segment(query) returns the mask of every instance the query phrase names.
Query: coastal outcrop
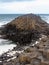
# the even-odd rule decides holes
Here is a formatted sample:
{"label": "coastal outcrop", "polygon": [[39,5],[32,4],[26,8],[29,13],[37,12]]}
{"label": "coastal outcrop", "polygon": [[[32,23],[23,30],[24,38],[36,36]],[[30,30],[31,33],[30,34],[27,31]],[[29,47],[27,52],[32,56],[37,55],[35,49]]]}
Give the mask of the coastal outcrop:
{"label": "coastal outcrop", "polygon": [[[0,28],[0,33],[1,37],[5,39],[5,38],[8,39],[9,39],[16,42],[17,44],[21,44],[19,45],[18,45],[11,50],[10,50],[6,52],[1,55],[0,56],[0,65],[49,65],[49,24],[42,20],[41,17],[33,14],[26,14],[28,15],[23,15],[14,19],[14,20]],[[29,44],[30,45],[28,45],[25,44]],[[25,46],[23,45],[27,45],[26,46]]]}
{"label": "coastal outcrop", "polygon": [[[5,65],[49,65],[49,38],[47,36],[43,35],[42,36],[42,37],[38,39],[38,42],[40,43],[35,44],[34,42],[35,45],[31,47],[30,45],[27,49],[24,49],[24,51],[20,53],[16,52],[18,50],[14,50],[14,49],[3,54],[0,58],[0,64]],[[14,54],[14,52],[15,52],[15,53]]]}
{"label": "coastal outcrop", "polygon": [[23,15],[16,18],[14,20],[7,24],[3,26],[2,31],[1,33],[3,38],[9,39],[13,41],[18,42],[21,44],[19,45],[23,44],[21,45],[26,45],[26,42],[28,44],[33,40],[31,39],[35,40],[39,39],[41,37],[41,33],[42,34],[48,35],[49,34],[48,30],[49,32],[49,26],[46,22],[41,19],[41,17],[34,14],[25,14],[27,15]]}

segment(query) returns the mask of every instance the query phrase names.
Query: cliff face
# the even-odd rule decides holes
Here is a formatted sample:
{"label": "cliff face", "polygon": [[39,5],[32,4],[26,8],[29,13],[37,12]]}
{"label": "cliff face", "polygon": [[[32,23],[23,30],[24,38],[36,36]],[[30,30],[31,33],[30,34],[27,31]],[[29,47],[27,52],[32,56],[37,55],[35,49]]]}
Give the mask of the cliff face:
{"label": "cliff face", "polygon": [[2,30],[3,33],[1,34],[4,35],[4,38],[7,38],[20,43],[22,44],[23,42],[23,44],[28,43],[30,43],[32,39],[37,40],[40,36],[40,34],[47,34],[48,33],[49,34],[48,32],[49,26],[46,22],[41,19],[40,16],[39,16],[32,14],[26,14],[28,15],[24,15],[16,18],[12,21],[6,25],[4,27]]}

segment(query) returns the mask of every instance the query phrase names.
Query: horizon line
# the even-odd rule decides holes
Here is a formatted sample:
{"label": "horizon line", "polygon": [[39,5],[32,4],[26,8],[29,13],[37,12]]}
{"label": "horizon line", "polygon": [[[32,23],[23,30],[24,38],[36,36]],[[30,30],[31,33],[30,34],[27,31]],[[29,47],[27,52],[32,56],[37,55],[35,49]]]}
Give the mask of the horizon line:
{"label": "horizon line", "polygon": [[[0,13],[1,14],[25,14],[23,13]],[[49,13],[39,13],[40,15],[43,14],[44,15],[49,14]],[[35,13],[24,13],[27,14],[37,14]]]}

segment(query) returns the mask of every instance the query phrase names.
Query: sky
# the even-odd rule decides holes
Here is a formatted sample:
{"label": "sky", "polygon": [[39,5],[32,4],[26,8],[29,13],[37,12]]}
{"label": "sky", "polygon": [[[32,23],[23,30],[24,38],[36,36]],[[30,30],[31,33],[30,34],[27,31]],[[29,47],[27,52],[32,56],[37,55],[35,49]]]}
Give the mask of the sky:
{"label": "sky", "polygon": [[42,14],[49,14],[49,0],[0,0],[0,14],[25,14],[29,13]]}

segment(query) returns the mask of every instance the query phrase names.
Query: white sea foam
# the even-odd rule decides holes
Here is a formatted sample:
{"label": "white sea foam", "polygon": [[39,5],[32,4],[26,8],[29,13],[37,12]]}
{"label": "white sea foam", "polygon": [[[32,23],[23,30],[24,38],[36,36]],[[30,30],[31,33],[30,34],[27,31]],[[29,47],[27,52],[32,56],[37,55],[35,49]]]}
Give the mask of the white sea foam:
{"label": "white sea foam", "polygon": [[1,54],[8,51],[10,48],[10,50],[14,48],[13,47],[17,46],[14,44],[8,44],[12,42],[12,41],[1,39],[0,40],[0,54]]}
{"label": "white sea foam", "polygon": [[0,21],[0,27],[1,27],[6,24],[10,22],[11,21]]}
{"label": "white sea foam", "polygon": [[42,19],[48,23],[49,23],[49,15],[40,15]]}

